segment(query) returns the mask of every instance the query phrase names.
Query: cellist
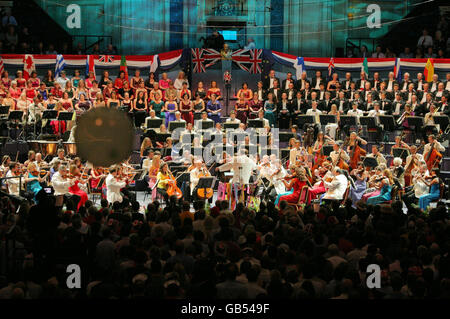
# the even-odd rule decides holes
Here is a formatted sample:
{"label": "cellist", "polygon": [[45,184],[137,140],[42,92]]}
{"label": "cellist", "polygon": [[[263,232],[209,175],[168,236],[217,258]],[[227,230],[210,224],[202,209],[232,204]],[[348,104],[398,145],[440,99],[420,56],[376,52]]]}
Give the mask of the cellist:
{"label": "cellist", "polygon": [[353,169],[357,168],[357,164],[361,161],[361,156],[365,156],[366,152],[366,151],[359,146],[359,144],[363,145],[367,145],[367,141],[366,141],[357,135],[356,132],[351,132],[349,140],[349,144],[347,148],[347,152],[349,153],[350,159],[350,168]]}
{"label": "cellist", "polygon": [[350,158],[346,151],[341,148],[340,142],[335,142],[333,145],[333,150],[330,154],[333,166],[338,166],[342,169],[348,169],[348,165],[347,164],[350,159]]}
{"label": "cellist", "polygon": [[429,171],[436,166],[438,166],[442,157],[441,153],[445,151],[445,147],[441,145],[441,143],[440,142],[436,140],[435,136],[432,134],[428,136],[428,141],[429,143],[424,146],[423,158],[427,164],[428,169]]}

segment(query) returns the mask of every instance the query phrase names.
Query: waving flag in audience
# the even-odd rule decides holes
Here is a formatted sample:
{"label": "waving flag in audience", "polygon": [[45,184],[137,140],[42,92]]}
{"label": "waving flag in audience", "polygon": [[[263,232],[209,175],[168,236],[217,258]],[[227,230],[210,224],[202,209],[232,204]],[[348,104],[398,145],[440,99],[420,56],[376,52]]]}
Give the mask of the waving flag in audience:
{"label": "waving flag in audience", "polygon": [[262,49],[252,49],[248,50],[244,49],[240,49],[232,52],[232,59],[241,69],[254,74],[261,73],[262,55]]}
{"label": "waving flag in audience", "polygon": [[129,81],[128,73],[127,69],[126,56],[121,56],[120,71],[124,71],[125,75],[126,82],[127,81]]}
{"label": "waving flag in audience", "polygon": [[396,58],[394,68],[394,76],[398,83],[399,81],[399,84],[402,80],[402,76],[400,66],[400,58]]}
{"label": "waving flag in audience", "polygon": [[23,59],[24,67],[23,77],[27,80],[29,79],[32,72],[36,70],[35,67],[35,65],[33,55],[26,54]]}
{"label": "waving flag in audience", "polygon": [[331,57],[329,62],[328,69],[328,79],[331,80],[332,76],[332,75],[335,71],[335,68],[334,61],[333,57]]}
{"label": "waving flag in audience", "polygon": [[64,60],[63,55],[59,54],[58,56],[57,54],[56,60],[55,73],[55,77],[59,77],[66,64]]}
{"label": "waving flag in audience", "polygon": [[361,68],[361,72],[364,72],[366,76],[367,79],[369,75],[368,62],[367,58],[364,58],[363,64],[362,64]]}
{"label": "waving flag in audience", "polygon": [[434,64],[433,60],[429,58],[425,66],[424,73],[425,80],[428,82],[432,82],[433,81],[434,69]]}
{"label": "waving flag in audience", "polygon": [[95,77],[95,67],[94,56],[92,55],[87,55],[86,58],[86,76],[90,75],[89,74],[89,72],[93,72],[94,74],[94,79]]}

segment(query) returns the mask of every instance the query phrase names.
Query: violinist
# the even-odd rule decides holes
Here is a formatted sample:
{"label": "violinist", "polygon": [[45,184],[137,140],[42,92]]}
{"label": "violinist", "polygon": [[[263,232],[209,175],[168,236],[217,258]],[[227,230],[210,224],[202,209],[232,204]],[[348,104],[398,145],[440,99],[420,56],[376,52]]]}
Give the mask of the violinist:
{"label": "violinist", "polygon": [[402,188],[405,187],[405,175],[404,177],[405,170],[403,166],[402,165],[403,162],[401,158],[397,157],[396,156],[393,160],[393,166],[391,169],[394,179],[395,183]]}
{"label": "violinist", "polygon": [[350,174],[353,178],[355,182],[354,183],[355,188],[354,186],[350,190],[350,194],[349,194],[352,201],[352,206],[356,208],[356,203],[361,199],[367,187],[368,172],[366,171],[364,167],[363,162],[359,162],[358,167],[350,172]]}
{"label": "violinist", "polygon": [[[341,143],[336,141],[333,145],[333,150],[330,154],[333,166],[338,166],[343,165],[348,167],[347,163],[350,159],[350,158],[346,151],[341,148]],[[345,162],[341,165],[340,163],[341,161]]]}
{"label": "violinist", "polygon": [[63,148],[59,148],[57,151],[57,156],[52,159],[49,164],[52,165],[58,160],[61,162],[68,162],[68,161],[65,156],[65,150]]}
{"label": "violinist", "polygon": [[418,165],[417,170],[414,171],[412,177],[412,187],[407,188],[408,191],[401,197],[405,203],[408,208],[413,204],[416,204],[421,196],[427,194],[429,189],[428,185],[424,181],[431,175],[429,175],[427,167],[425,163],[423,163]]}
{"label": "violinist", "polygon": [[424,146],[424,150],[423,155],[424,159],[427,163],[428,169],[431,170],[431,169],[439,164],[442,157],[441,153],[445,151],[445,147],[441,145],[441,144],[438,140],[437,142],[435,135],[432,134],[428,136],[428,141],[429,143]]}
{"label": "violinist", "polygon": [[41,184],[42,180],[39,175],[39,172],[35,163],[31,162],[33,163],[28,164],[27,168],[28,172],[27,177],[23,180],[26,184],[26,188],[28,192],[32,193],[34,195],[34,199],[36,200],[36,196],[42,189],[42,188]]}
{"label": "violinist", "polygon": [[332,172],[332,165],[329,161],[325,161],[319,168],[315,170],[314,174],[316,182],[315,183],[312,188],[309,189],[310,198],[312,199],[316,199],[318,195],[325,193],[326,191],[325,184],[324,186],[324,181],[330,182],[334,177],[333,173]]}
{"label": "violinist", "polygon": [[402,137],[403,136],[399,135],[395,137],[395,144],[392,146],[390,154],[393,156],[393,150],[397,148],[403,148],[409,150],[410,148],[403,140],[402,142]]}
{"label": "violinist", "polygon": [[31,163],[35,162],[35,155],[36,155],[35,151],[31,150],[28,153],[28,158],[24,163],[24,164],[26,167]]}
{"label": "violinist", "polygon": [[410,148],[410,155],[408,155],[406,159],[405,170],[405,182],[406,186],[410,186],[412,172],[418,168],[419,166],[419,162],[423,161],[423,155],[418,153],[417,152],[417,147],[413,144]]}
{"label": "violinist", "polygon": [[86,182],[82,175],[83,175],[78,166],[71,164],[70,167],[69,174],[70,172],[69,177],[73,180],[73,184],[69,187],[69,192],[74,195],[76,195],[80,197],[80,201],[78,203],[77,210],[77,212],[82,205],[83,207],[85,203],[88,199],[87,193],[80,188],[80,184],[85,184]]}
{"label": "violinist", "polygon": [[109,173],[105,180],[107,191],[107,200],[111,205],[115,202],[117,202],[122,203],[123,199],[123,197],[120,191],[122,188],[126,186],[126,182],[118,178],[118,171],[119,173],[118,167],[114,166],[110,168],[109,169]]}
{"label": "violinist", "polygon": [[160,155],[158,154],[159,155],[154,155],[152,160],[151,161],[151,165],[149,165],[148,170],[148,177],[147,175],[148,181],[148,185],[149,187],[152,191],[152,200],[154,201],[156,198],[156,193],[157,191],[155,186],[157,182],[157,176],[161,163]]}
{"label": "violinist", "polygon": [[166,203],[168,203],[168,199],[169,197],[167,193],[167,191],[169,184],[171,175],[169,170],[168,168],[168,164],[164,162],[162,162],[160,166],[160,169],[157,175],[158,184],[157,187],[157,192],[162,195]]}
{"label": "violinist", "polygon": [[64,197],[67,197],[69,194],[69,187],[74,186],[74,180],[68,178],[67,166],[63,165],[60,165],[58,171],[53,175],[51,179],[52,185],[54,189],[54,195],[56,196],[56,200],[55,205],[58,207],[62,207],[64,202]]}
{"label": "violinist", "polygon": [[98,186],[102,178],[105,178],[106,176],[102,167],[94,166],[90,171],[90,177],[91,175],[90,182],[91,190],[99,191]]}
{"label": "violinist", "polygon": [[287,190],[292,190],[292,193],[280,196],[278,199],[278,206],[281,201],[286,201],[286,202],[295,204],[298,203],[303,187],[307,186],[307,179],[305,175],[305,171],[300,167],[294,166],[292,165],[290,168],[293,173],[292,177],[289,182],[285,179],[281,180]]}
{"label": "violinist", "polygon": [[11,179],[6,180],[6,184],[8,189],[9,194],[19,196],[20,194],[20,179],[18,178],[12,178],[10,177],[15,177],[20,175],[19,173],[20,163],[14,162],[10,162],[10,167],[6,175],[6,177]]}
{"label": "violinist", "polygon": [[423,179],[423,182],[429,187],[429,191],[428,193],[421,196],[420,195],[419,202],[419,208],[424,211],[426,210],[431,202],[440,198],[440,186],[441,182],[438,175],[439,171],[439,169],[437,168],[433,168],[430,173],[431,173],[430,177],[428,178]]}

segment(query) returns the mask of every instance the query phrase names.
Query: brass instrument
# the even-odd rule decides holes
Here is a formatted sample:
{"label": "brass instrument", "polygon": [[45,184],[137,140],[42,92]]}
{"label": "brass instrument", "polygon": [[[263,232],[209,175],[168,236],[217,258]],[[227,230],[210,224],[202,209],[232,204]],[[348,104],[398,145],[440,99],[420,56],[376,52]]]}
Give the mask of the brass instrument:
{"label": "brass instrument", "polygon": [[406,117],[411,115],[411,113],[407,111],[405,111],[400,117],[397,121],[397,124],[400,125],[402,124]]}

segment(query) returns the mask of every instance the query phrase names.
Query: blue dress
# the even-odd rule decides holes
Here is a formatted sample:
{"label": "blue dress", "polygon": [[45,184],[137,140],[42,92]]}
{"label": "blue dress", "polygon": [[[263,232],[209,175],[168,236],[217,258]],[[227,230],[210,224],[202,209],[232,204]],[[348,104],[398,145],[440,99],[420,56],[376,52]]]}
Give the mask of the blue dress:
{"label": "blue dress", "polygon": [[[165,122],[167,129],[168,127],[168,123],[175,120],[175,112],[167,112],[166,114],[165,112],[166,118]],[[176,108],[176,107],[175,103],[168,103],[167,105],[167,109],[171,111],[175,110]]]}
{"label": "blue dress", "polygon": [[[27,190],[28,192],[32,192],[34,194],[34,198],[36,201],[36,196],[38,192],[42,189],[42,187],[39,182],[38,180],[34,180],[27,183]],[[37,176],[34,176],[30,173],[28,173],[28,178],[34,178]]]}
{"label": "blue dress", "polygon": [[419,205],[420,209],[425,210],[426,210],[430,203],[434,200],[439,199],[440,195],[440,190],[439,183],[438,183],[431,185],[430,192],[431,193],[424,195],[420,196],[419,201]]}
{"label": "blue dress", "polygon": [[265,109],[264,118],[268,120],[269,122],[270,127],[271,127],[275,126],[276,120],[276,115],[274,111],[275,111],[276,106],[274,103],[267,101],[266,101],[264,105],[264,111]]}
{"label": "blue dress", "polygon": [[221,121],[220,117],[220,113],[216,113],[214,114],[210,112],[220,110],[222,109],[221,105],[219,101],[217,101],[214,103],[211,102],[213,101],[208,101],[206,108],[208,112],[208,117],[216,123],[220,123]]}
{"label": "blue dress", "polygon": [[389,185],[384,185],[381,190],[380,194],[376,196],[371,197],[367,200],[367,204],[374,205],[380,204],[391,200],[391,195],[392,187]]}
{"label": "blue dress", "polygon": [[284,193],[278,194],[275,201],[275,206],[278,206],[280,198],[283,196],[287,195],[291,195],[293,193],[294,189],[293,187],[291,190]]}
{"label": "blue dress", "polygon": [[356,207],[356,202],[358,202],[362,197],[366,189],[366,179],[362,180],[356,180],[355,183],[354,182],[356,188],[351,188],[350,193],[350,197],[352,201],[352,206],[355,207]]}

